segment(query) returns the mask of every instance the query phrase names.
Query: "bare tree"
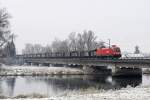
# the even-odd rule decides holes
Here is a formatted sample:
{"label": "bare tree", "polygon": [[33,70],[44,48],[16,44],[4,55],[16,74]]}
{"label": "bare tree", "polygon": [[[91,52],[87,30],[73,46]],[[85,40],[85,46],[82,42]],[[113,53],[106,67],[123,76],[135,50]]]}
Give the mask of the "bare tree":
{"label": "bare tree", "polygon": [[0,47],[1,47],[11,39],[10,34],[11,36],[10,32],[11,33],[10,29],[10,25],[9,18],[11,18],[7,11],[5,10],[7,9],[0,9]]}
{"label": "bare tree", "polygon": [[83,34],[79,33],[78,32],[77,36],[75,32],[70,33],[68,37],[68,39],[63,40],[55,39],[52,43],[52,45],[48,46],[45,47],[39,44],[31,45],[33,44],[26,44],[26,46],[24,50],[23,49],[23,53],[29,54],[32,53],[41,53],[56,52],[62,52],[77,51],[82,51],[89,50],[87,51],[93,50],[100,47],[104,47],[104,42],[98,42],[96,41],[97,37],[93,31],[84,31]]}
{"label": "bare tree", "polygon": [[29,43],[24,45],[26,46],[25,47],[22,51],[23,54],[32,54],[34,50],[33,45]]}
{"label": "bare tree", "polygon": [[83,37],[81,33],[78,33],[77,38],[77,50],[80,51],[84,51],[85,47],[85,43],[83,39]]}
{"label": "bare tree", "polygon": [[97,43],[96,42],[97,36],[94,35],[96,34],[92,31],[90,29],[87,33],[87,31],[84,31],[83,35],[83,39],[85,43],[85,49],[89,51],[90,50],[94,49],[95,48]]}
{"label": "bare tree", "polygon": [[42,51],[44,53],[51,53],[52,52],[52,48],[51,45],[48,45],[44,47]]}
{"label": "bare tree", "polygon": [[33,44],[27,43],[29,44],[26,44],[24,49],[22,51],[23,54],[30,54],[43,53],[48,53],[52,52],[51,46],[48,45],[46,46],[45,47],[40,44]]}
{"label": "bare tree", "polygon": [[52,49],[52,52],[59,52],[60,51],[59,47],[60,49],[60,45],[61,41],[59,39],[55,39],[52,43],[52,47],[51,45]]}
{"label": "bare tree", "polygon": [[52,51],[55,52],[68,52],[69,50],[69,43],[67,39],[62,41],[58,39],[55,39],[52,43]]}
{"label": "bare tree", "polygon": [[70,33],[68,37],[69,41],[70,52],[71,51],[76,51],[77,49],[77,43],[76,34],[77,33],[73,32],[71,33]]}
{"label": "bare tree", "polygon": [[60,42],[60,51],[63,52],[68,52],[69,50],[69,43],[67,39]]}
{"label": "bare tree", "polygon": [[40,44],[34,44],[33,47],[33,53],[42,53],[43,49],[42,45]]}
{"label": "bare tree", "polygon": [[97,48],[98,45],[96,44],[98,44],[96,40],[97,36],[95,36],[94,32],[90,31],[84,31],[83,34],[79,33],[78,32],[77,36],[75,32],[70,33],[67,40],[62,41],[57,39],[58,40],[55,40],[52,44],[53,51],[61,52],[62,50],[62,52],[67,51],[81,51],[88,50],[92,50],[96,48]]}

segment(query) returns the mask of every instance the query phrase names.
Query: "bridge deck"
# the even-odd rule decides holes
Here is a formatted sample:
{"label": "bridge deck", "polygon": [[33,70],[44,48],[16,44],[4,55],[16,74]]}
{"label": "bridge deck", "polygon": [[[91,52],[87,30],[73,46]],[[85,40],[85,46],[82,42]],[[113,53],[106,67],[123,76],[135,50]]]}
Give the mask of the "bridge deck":
{"label": "bridge deck", "polygon": [[140,67],[144,68],[143,67],[147,68],[148,67],[149,69],[150,65],[150,59],[140,59],[134,58],[130,59],[132,58],[128,59],[107,59],[91,58],[52,58],[36,57],[37,58],[30,57],[26,58],[28,57],[24,58],[23,58],[25,62],[30,63],[42,63],[57,64],[69,64],[84,65],[88,65],[92,66],[90,65],[97,66],[115,66],[113,65],[117,66],[115,65],[122,66],[136,67]]}

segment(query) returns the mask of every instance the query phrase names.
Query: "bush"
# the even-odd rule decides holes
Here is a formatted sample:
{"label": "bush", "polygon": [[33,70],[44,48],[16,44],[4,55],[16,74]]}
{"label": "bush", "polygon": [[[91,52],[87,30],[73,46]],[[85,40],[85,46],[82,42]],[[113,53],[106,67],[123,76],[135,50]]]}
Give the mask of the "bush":
{"label": "bush", "polygon": [[7,99],[7,97],[3,95],[0,95],[0,99]]}
{"label": "bush", "polygon": [[34,93],[29,95],[24,95],[22,94],[15,97],[13,97],[17,99],[22,98],[46,98],[48,96],[36,93]]}

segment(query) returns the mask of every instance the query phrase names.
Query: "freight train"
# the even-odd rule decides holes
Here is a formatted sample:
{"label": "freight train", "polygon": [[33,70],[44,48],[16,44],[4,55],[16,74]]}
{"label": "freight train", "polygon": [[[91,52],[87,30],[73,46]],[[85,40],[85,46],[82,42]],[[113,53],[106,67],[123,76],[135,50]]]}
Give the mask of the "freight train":
{"label": "freight train", "polygon": [[114,59],[118,58],[117,59],[121,57],[121,51],[119,47],[115,45],[111,45],[113,46],[106,47],[96,48],[98,49],[87,51],[78,51],[64,52],[60,52],[46,53],[30,54],[24,54],[23,57],[34,58],[95,58],[108,59],[112,59],[116,58]]}

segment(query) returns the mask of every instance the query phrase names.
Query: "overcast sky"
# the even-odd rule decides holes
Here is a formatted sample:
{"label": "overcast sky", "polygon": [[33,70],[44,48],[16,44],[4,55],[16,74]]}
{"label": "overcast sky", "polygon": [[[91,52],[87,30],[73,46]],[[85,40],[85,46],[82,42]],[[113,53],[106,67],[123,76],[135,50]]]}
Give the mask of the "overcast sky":
{"label": "overcast sky", "polygon": [[18,36],[15,41],[17,49],[20,53],[26,43],[39,43],[44,45],[49,44],[55,39],[55,37],[62,39],[67,38],[68,34],[72,32],[81,32],[84,30],[93,30],[98,37],[103,40],[107,42],[110,37],[112,44],[116,44],[121,47],[122,51],[126,51],[133,52],[135,45],[139,45],[141,51],[146,52],[150,52],[150,0],[0,0],[0,6],[6,7],[9,12],[13,18],[11,20],[12,27],[12,31]]}

